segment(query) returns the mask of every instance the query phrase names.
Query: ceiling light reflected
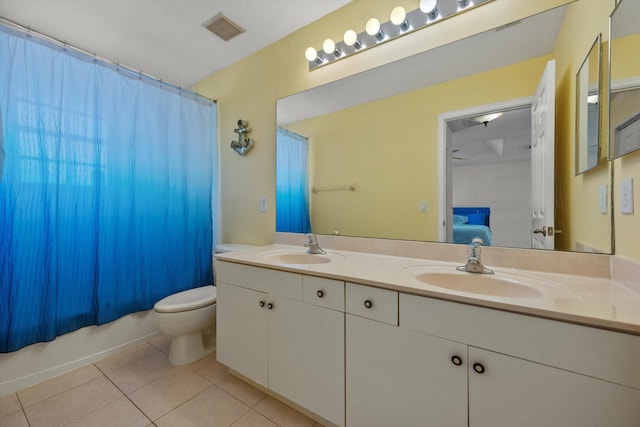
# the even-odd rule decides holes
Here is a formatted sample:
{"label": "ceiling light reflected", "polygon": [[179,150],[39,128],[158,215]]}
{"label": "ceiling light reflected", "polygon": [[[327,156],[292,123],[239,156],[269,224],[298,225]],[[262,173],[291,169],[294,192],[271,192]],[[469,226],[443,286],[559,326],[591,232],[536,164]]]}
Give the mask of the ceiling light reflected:
{"label": "ceiling light reflected", "polygon": [[469,119],[475,122],[482,123],[486,126],[491,122],[502,116],[504,114],[501,112],[497,112],[495,113],[487,114],[475,117],[471,117],[473,118]]}

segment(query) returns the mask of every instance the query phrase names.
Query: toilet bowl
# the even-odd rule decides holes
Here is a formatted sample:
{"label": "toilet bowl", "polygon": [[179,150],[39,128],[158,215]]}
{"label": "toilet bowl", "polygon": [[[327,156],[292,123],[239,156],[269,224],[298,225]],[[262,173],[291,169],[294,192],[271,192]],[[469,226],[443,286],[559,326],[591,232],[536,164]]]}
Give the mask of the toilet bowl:
{"label": "toilet bowl", "polygon": [[171,336],[171,341],[169,355],[169,362],[173,365],[184,365],[195,361],[215,351],[215,324],[216,302],[216,288],[212,286],[203,286],[171,295],[157,302],[154,306],[153,311],[155,325],[162,332]]}

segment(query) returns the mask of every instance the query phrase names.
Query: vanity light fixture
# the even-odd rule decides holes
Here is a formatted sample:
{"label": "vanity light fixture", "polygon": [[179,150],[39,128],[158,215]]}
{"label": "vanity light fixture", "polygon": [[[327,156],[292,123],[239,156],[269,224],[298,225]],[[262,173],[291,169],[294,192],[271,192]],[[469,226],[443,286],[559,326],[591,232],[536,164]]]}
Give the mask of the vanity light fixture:
{"label": "vanity light fixture", "polygon": [[474,3],[470,0],[458,0],[458,11],[462,10],[473,4]]}
{"label": "vanity light fixture", "polygon": [[410,27],[410,25],[406,18],[406,12],[404,8],[399,6],[392,10],[390,17],[390,21],[395,25],[400,26],[402,31],[407,31]]}
{"label": "vanity light fixture", "polygon": [[417,8],[408,12],[401,6],[393,8],[390,14],[390,20],[382,23],[375,17],[370,18],[366,23],[364,31],[360,33],[351,29],[344,32],[343,40],[335,42],[331,39],[325,39],[321,49],[317,50],[313,47],[306,48],[305,57],[308,62],[309,71],[325,66],[335,61],[363,51],[438,22],[452,16],[472,9],[478,6],[492,2],[492,0],[413,0],[418,4]]}
{"label": "vanity light fixture", "polygon": [[336,46],[335,42],[331,39],[329,38],[324,41],[323,46],[323,51],[327,54],[332,54],[336,57],[340,57],[341,56],[341,52]]}
{"label": "vanity light fixture", "polygon": [[365,27],[366,33],[372,36],[375,36],[376,40],[379,42],[383,40],[385,36],[384,32],[381,29],[381,25],[378,19],[374,18],[370,18],[367,22]]}
{"label": "vanity light fixture", "polygon": [[344,34],[343,40],[346,45],[348,46],[352,46],[357,50],[361,48],[362,44],[358,38],[358,37],[357,33],[353,30],[349,29]]}
{"label": "vanity light fixture", "polygon": [[429,21],[433,21],[437,19],[439,15],[437,4],[437,0],[421,0],[419,7],[421,11],[427,15]]}
{"label": "vanity light fixture", "polygon": [[312,47],[310,47],[306,49],[305,54],[306,59],[311,62],[312,61],[319,65],[323,63],[323,61],[318,54],[318,52]]}

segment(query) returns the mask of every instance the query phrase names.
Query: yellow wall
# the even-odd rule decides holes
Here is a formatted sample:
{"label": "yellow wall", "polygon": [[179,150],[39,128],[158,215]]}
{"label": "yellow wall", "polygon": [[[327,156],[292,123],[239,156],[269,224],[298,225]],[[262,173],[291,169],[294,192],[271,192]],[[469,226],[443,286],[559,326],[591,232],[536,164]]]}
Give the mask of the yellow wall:
{"label": "yellow wall", "polygon": [[[251,56],[199,82],[194,89],[204,95],[218,100],[220,161],[220,201],[221,219],[220,240],[242,243],[267,244],[272,242],[275,229],[275,119],[277,99],[419,52],[567,3],[569,0],[497,0],[468,12],[328,66],[309,73],[303,52],[309,46],[319,47],[326,37],[340,39],[347,28],[362,31],[367,18],[375,16],[386,22],[389,11],[399,3],[393,0],[355,0],[346,6]],[[248,121],[252,130],[249,136],[255,140],[257,146],[245,157],[240,157],[228,147],[237,134],[233,133],[236,122],[240,118]],[[264,195],[269,198],[269,213],[259,213],[259,198]],[[415,8],[418,1],[406,1],[408,10]],[[600,1],[580,0],[581,3],[596,4]],[[587,51],[591,40],[586,42],[583,51]]]}
{"label": "yellow wall", "polygon": [[[599,167],[575,177],[575,121],[576,75],[598,34],[602,33],[604,39],[608,38],[608,18],[615,5],[613,0],[605,1],[580,0],[570,4],[562,27],[557,39],[553,54],[556,60],[556,227],[564,232],[556,237],[556,246],[561,249],[574,250],[577,242],[604,252],[611,252],[611,213],[609,209],[607,214],[601,214],[599,208],[600,185],[606,185],[611,196],[610,177],[610,164],[603,158]],[[602,153],[606,153],[606,132],[604,132]]]}
{"label": "yellow wall", "polygon": [[[533,95],[549,56],[528,61],[355,107],[289,125],[287,129],[308,137],[310,142],[311,185],[321,187],[357,184],[355,192],[321,192],[314,194],[311,209],[312,230],[320,234],[329,234],[338,230],[342,235],[421,240],[437,240],[438,185],[437,120],[439,114]],[[428,201],[428,212],[420,213],[418,207],[420,199]]]}

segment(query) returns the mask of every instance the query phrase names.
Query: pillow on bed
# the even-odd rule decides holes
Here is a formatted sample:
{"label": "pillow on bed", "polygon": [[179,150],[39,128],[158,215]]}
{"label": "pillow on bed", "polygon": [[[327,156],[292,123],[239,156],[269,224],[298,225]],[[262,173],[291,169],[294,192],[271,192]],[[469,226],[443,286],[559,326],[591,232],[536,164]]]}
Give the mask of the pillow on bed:
{"label": "pillow on bed", "polygon": [[460,224],[464,224],[468,222],[468,217],[466,216],[453,214],[453,224],[459,225]]}
{"label": "pillow on bed", "polygon": [[474,213],[466,215],[468,216],[468,224],[481,225],[485,225],[486,223],[486,214],[482,213]]}

